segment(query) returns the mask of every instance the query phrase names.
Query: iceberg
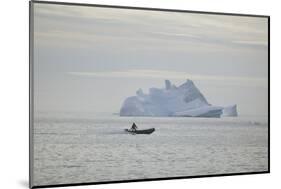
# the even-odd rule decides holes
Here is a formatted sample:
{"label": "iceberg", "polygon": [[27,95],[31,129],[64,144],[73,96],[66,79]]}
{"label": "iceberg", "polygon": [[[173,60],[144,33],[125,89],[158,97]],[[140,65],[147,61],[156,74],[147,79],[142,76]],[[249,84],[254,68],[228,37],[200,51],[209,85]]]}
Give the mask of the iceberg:
{"label": "iceberg", "polygon": [[175,111],[174,116],[187,117],[220,117],[222,113],[223,112],[222,107],[210,106],[204,106],[202,107],[193,109],[181,112],[176,112]]}
{"label": "iceberg", "polygon": [[204,96],[195,85],[192,80],[187,79],[186,82],[179,86],[178,87],[170,82],[169,80],[165,80],[165,88],[150,88],[148,94],[143,93],[142,89],[138,89],[136,92],[136,96],[133,96],[126,98],[120,110],[120,116],[163,116],[186,117],[210,117],[233,116],[237,116],[236,105],[230,106],[225,108],[220,106],[214,106],[208,103],[208,102]]}
{"label": "iceberg", "polygon": [[229,117],[237,117],[238,116],[237,109],[237,105],[235,104],[236,105],[228,106],[229,107],[224,107],[222,116]]}

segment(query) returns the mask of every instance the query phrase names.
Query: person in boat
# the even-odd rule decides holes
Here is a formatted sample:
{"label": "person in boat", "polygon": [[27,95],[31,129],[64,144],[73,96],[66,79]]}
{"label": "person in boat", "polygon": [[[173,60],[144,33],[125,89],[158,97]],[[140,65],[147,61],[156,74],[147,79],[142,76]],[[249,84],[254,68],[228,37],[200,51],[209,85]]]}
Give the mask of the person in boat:
{"label": "person in boat", "polygon": [[136,131],[138,127],[137,127],[135,123],[134,122],[131,128],[132,131]]}

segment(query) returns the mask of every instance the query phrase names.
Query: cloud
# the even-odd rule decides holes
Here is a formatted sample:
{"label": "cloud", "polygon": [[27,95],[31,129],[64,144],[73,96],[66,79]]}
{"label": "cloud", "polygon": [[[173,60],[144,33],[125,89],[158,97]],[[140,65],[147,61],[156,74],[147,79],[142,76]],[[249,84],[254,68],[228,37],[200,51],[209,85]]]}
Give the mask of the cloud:
{"label": "cloud", "polygon": [[234,82],[243,85],[248,84],[252,86],[260,86],[267,87],[268,79],[264,77],[252,77],[230,76],[226,76],[204,75],[200,75],[192,74],[185,72],[162,70],[137,69],[133,69],[131,70],[117,71],[95,72],[68,72],[67,74],[69,75],[83,77],[109,78],[128,78],[157,79],[177,79],[184,80],[188,79],[206,81],[217,81]]}
{"label": "cloud", "polygon": [[253,41],[247,40],[249,41],[243,40],[245,41],[233,41],[233,43],[240,44],[249,45],[260,46],[267,47],[268,46],[268,42],[266,41]]}
{"label": "cloud", "polygon": [[[79,45],[85,46],[88,40],[90,46],[93,39],[100,37],[102,38],[117,39],[121,40],[124,45],[134,39],[145,41],[149,40],[154,42],[150,44],[156,46],[166,42],[173,42],[173,46],[187,42],[189,47],[191,42],[199,45],[203,44],[214,48],[218,46],[225,47],[230,47],[236,49],[240,47],[245,48],[259,48],[268,45],[263,41],[267,41],[267,20],[264,18],[244,17],[185,13],[150,11],[107,8],[54,5],[40,4],[36,4],[35,11],[35,33],[37,42],[45,44],[66,44],[67,47]],[[111,44],[111,41],[105,39],[104,43]],[[73,44],[68,42],[76,40]]]}

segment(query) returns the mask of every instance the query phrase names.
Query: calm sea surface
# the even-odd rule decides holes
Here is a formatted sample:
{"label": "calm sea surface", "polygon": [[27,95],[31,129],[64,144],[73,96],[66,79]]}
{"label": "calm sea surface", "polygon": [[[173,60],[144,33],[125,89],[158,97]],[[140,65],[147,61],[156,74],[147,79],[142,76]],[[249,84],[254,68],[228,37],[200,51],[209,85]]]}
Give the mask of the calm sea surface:
{"label": "calm sea surface", "polygon": [[[142,117],[120,117],[116,115],[104,116],[97,116],[91,115],[79,116],[72,115],[44,116],[37,117],[34,124],[34,184],[39,185],[110,181],[152,178],[188,176],[214,174],[267,171],[268,165],[268,123],[266,117],[208,118],[164,118]],[[133,135],[125,133],[124,129],[130,127],[134,121],[140,129],[155,127],[156,131],[150,135]]]}

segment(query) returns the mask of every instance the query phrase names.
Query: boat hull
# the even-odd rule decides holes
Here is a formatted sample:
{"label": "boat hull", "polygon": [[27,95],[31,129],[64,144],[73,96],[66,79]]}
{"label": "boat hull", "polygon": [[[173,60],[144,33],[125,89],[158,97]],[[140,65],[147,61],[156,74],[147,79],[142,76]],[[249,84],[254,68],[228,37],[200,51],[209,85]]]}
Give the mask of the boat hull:
{"label": "boat hull", "polygon": [[154,132],[155,130],[155,128],[150,128],[152,129],[139,130],[135,130],[125,129],[126,132],[133,134],[150,134]]}

